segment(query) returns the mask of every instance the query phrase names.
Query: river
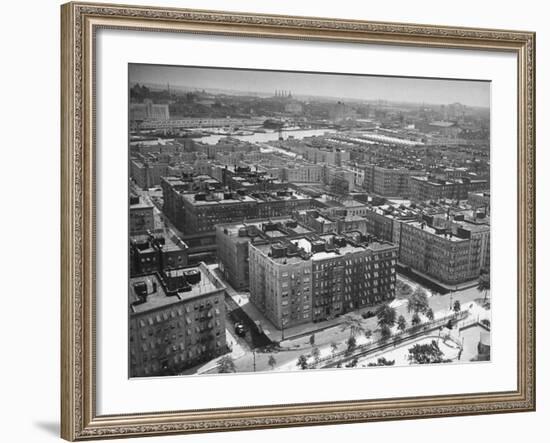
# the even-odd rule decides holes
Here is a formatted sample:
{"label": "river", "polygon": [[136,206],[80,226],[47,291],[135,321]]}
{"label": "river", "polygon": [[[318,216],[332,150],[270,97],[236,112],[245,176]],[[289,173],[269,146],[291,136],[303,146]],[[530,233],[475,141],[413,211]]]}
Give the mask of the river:
{"label": "river", "polygon": [[[263,143],[278,140],[279,134],[277,130],[264,133],[256,133],[248,135],[232,136],[231,137],[242,141]],[[323,129],[292,130],[282,131],[282,135],[284,139],[291,137],[298,139],[302,139],[306,137],[322,135],[326,133],[333,133],[337,131],[333,129],[328,129]],[[210,135],[202,137],[195,138],[195,140],[208,144],[217,144],[219,140],[228,136],[226,135]]]}

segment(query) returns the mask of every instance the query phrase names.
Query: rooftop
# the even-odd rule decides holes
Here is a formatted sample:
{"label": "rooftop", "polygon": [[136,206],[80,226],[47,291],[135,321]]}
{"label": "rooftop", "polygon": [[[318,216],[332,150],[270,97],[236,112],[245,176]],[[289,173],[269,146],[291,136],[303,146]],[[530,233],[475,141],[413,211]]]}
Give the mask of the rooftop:
{"label": "rooftop", "polygon": [[396,246],[389,242],[369,241],[358,232],[354,232],[343,236],[332,234],[327,234],[319,236],[307,236],[269,244],[255,244],[254,247],[267,256],[272,261],[276,263],[288,265],[302,263],[309,260],[316,261],[343,256],[350,254],[367,251],[367,250],[378,251],[394,249]]}
{"label": "rooftop", "polygon": [[[251,237],[248,235],[239,235],[240,231],[244,229],[252,233],[254,237],[263,238],[267,239],[306,234],[311,233],[312,230],[298,223],[291,217],[275,217],[270,219],[247,220],[246,222],[238,222],[218,225],[218,229],[224,232],[225,235],[232,237],[232,241],[239,243],[245,243],[249,242]],[[271,228],[264,230],[263,227],[266,224],[271,224]]]}
{"label": "rooftop", "polygon": [[130,206],[130,210],[149,209],[153,209],[153,205],[147,203],[140,199],[141,200],[137,203],[131,204]]}
{"label": "rooftop", "polygon": [[[175,304],[212,293],[224,287],[210,272],[203,264],[198,266],[177,269],[168,272],[170,273],[163,277],[158,273],[142,276],[130,278],[129,283],[129,298],[130,312],[137,314],[142,313]],[[190,271],[199,273],[200,279],[197,283],[188,285],[188,290],[179,290],[169,291],[166,280],[173,278],[182,278],[183,274]],[[140,295],[140,287],[146,289],[147,295],[144,302]]]}
{"label": "rooftop", "polygon": [[[200,193],[182,193],[182,197],[192,205],[199,206],[207,206],[228,204],[245,203],[252,203],[257,201],[256,199],[251,197],[247,195],[241,195],[235,192],[231,192],[229,197],[225,197],[223,192],[216,192],[208,194]],[[196,198],[197,195],[201,195],[205,196],[205,200],[197,199]]]}
{"label": "rooftop", "polygon": [[444,121],[433,121],[429,124],[432,126],[440,127],[445,128],[455,126],[455,124],[454,122]]}
{"label": "rooftop", "polygon": [[457,184],[474,183],[484,183],[488,180],[478,179],[446,179],[448,180],[441,179],[437,179],[433,177],[423,176],[412,176],[411,179],[418,181],[426,182],[434,186],[440,186]]}

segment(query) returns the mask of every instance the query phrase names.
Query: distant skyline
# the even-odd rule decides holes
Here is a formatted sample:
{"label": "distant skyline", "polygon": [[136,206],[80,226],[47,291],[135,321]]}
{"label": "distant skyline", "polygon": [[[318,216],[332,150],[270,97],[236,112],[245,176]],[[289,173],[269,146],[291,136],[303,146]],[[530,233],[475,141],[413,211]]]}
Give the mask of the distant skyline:
{"label": "distant skyline", "polygon": [[490,108],[490,81],[453,80],[378,76],[339,74],[307,73],[296,72],[215,68],[188,67],[155,65],[131,64],[129,68],[129,83],[150,83],[162,85],[169,84],[174,87],[187,87],[201,89],[221,89],[253,93],[274,94],[276,90],[290,91],[294,96],[313,96],[360,100],[384,100],[396,102],[408,102],[432,104],[448,104],[457,102],[470,106]]}

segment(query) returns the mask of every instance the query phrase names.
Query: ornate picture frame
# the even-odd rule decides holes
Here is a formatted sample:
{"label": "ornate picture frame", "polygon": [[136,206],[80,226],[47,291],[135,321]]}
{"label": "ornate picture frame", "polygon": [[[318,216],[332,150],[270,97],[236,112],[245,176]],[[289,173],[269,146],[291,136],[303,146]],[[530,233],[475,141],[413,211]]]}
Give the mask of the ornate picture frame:
{"label": "ornate picture frame", "polygon": [[[62,104],[61,251],[62,285],[61,310],[61,436],[70,441],[103,438],[174,434],[421,418],[530,411],[535,411],[535,35],[531,32],[372,22],[335,19],[283,16],[99,4],[73,2],[61,6],[62,38],[61,42]],[[346,401],[179,411],[161,411],[143,414],[98,415],[96,411],[95,330],[95,260],[96,254],[95,199],[95,37],[97,29],[108,29],[244,36],[337,42],[351,42],[431,48],[469,49],[508,52],[518,55],[518,135],[517,158],[518,207],[517,368],[517,389],[512,391],[372,400]]]}

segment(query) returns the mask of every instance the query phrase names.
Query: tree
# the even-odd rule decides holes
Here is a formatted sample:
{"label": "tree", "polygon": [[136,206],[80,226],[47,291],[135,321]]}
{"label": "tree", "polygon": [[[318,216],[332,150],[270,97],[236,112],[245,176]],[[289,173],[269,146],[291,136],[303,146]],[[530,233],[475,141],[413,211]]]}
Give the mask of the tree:
{"label": "tree", "polygon": [[315,342],[315,334],[312,334],[309,339],[310,345],[313,346],[314,346]]}
{"label": "tree", "polygon": [[367,339],[370,339],[372,336],[372,330],[367,328],[366,330],[365,328],[364,334]]}
{"label": "tree", "polygon": [[490,289],[490,278],[489,274],[481,274],[479,278],[477,289],[479,292],[483,292],[484,294],[484,303],[486,300],[488,292]]}
{"label": "tree", "polygon": [[434,313],[432,308],[428,308],[425,314],[429,321],[433,321],[434,319]]}
{"label": "tree", "polygon": [[412,326],[416,326],[420,324],[421,323],[421,319],[418,313],[414,313],[411,322]]}
{"label": "tree", "polygon": [[385,326],[390,327],[394,325],[396,320],[396,310],[388,305],[383,305],[377,310],[376,314],[378,319],[378,324],[381,328]]}
{"label": "tree", "polygon": [[453,309],[455,313],[459,313],[461,310],[461,305],[459,300],[455,300],[454,304],[453,305]]}
{"label": "tree", "polygon": [[297,366],[304,370],[308,368],[308,364],[307,357],[304,355],[300,355],[297,361]]}
{"label": "tree", "polygon": [[218,367],[218,373],[227,373],[236,372],[236,367],[234,361],[234,360],[230,355],[226,355],[221,358],[218,362],[217,369]]}
{"label": "tree", "polygon": [[331,351],[333,358],[336,353],[338,349],[338,344],[334,342],[331,342],[330,347],[331,345]]}
{"label": "tree", "polygon": [[373,362],[369,363],[368,364],[369,367],[382,366],[392,366],[395,364],[395,360],[388,360],[384,357],[379,357],[381,358],[378,358],[376,363]]}
{"label": "tree", "polygon": [[436,341],[432,339],[432,342],[427,344],[416,344],[408,350],[409,354],[408,356],[408,360],[413,363],[420,364],[445,363],[450,362],[451,360],[443,358],[444,354],[440,349]]}
{"label": "tree", "polygon": [[272,355],[270,355],[268,360],[268,364],[271,368],[273,370],[277,363],[277,362],[274,356]]}
{"label": "tree", "polygon": [[357,366],[358,362],[358,358],[355,358],[347,364],[345,366],[349,368],[352,368]]}
{"label": "tree", "polygon": [[320,358],[320,351],[318,347],[314,347],[312,350],[312,355],[316,363],[318,363]]}
{"label": "tree", "polygon": [[347,343],[347,352],[350,353],[354,351],[356,347],[356,340],[354,336],[350,336],[352,337],[349,337],[346,343]]}
{"label": "tree", "polygon": [[411,286],[404,282],[399,280],[397,284],[397,289],[399,294],[403,296],[406,296],[412,293],[412,289]]}
{"label": "tree", "polygon": [[383,340],[386,340],[392,335],[391,330],[387,325],[383,325],[380,330],[381,334]]}
{"label": "tree", "polygon": [[419,287],[413,292],[413,293],[410,297],[407,304],[407,309],[410,314],[412,312],[417,313],[424,313],[429,308],[427,295],[425,291]]}
{"label": "tree", "polygon": [[398,330],[402,332],[406,330],[407,326],[407,323],[405,317],[402,315],[400,315],[397,321],[398,326]]}
{"label": "tree", "polygon": [[355,336],[359,333],[364,330],[361,320],[361,318],[353,314],[349,314],[343,317],[342,327],[341,330],[343,331],[349,328],[350,334],[350,338]]}

